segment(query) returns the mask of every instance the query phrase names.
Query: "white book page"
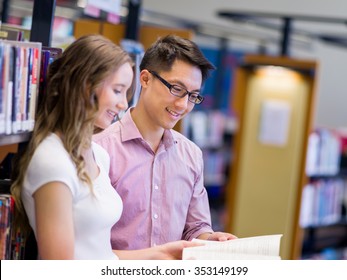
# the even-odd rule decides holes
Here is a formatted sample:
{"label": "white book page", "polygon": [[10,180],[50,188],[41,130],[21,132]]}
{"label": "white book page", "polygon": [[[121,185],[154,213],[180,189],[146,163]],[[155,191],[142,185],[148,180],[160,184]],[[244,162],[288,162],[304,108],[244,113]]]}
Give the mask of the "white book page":
{"label": "white book page", "polygon": [[273,256],[259,255],[245,254],[231,253],[219,252],[214,250],[210,248],[202,248],[205,246],[201,246],[201,248],[199,247],[192,247],[186,248],[183,250],[183,254],[182,259],[185,260],[281,260],[280,256]]}
{"label": "white book page", "polygon": [[281,234],[276,235],[270,235],[241,238],[222,242],[216,241],[209,241],[194,239],[192,240],[198,243],[203,243],[206,245],[195,247],[185,248],[183,251],[183,258],[186,259],[280,259],[279,255]]}

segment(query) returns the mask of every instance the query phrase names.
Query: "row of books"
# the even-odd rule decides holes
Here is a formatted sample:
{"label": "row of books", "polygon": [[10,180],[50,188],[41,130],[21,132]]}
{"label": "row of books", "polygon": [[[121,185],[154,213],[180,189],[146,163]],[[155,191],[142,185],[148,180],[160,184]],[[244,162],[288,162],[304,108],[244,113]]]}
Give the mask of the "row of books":
{"label": "row of books", "polygon": [[14,212],[14,202],[12,197],[8,194],[0,194],[0,260],[11,259],[16,260],[24,258],[24,249],[25,241],[22,235],[18,232],[14,232],[12,225],[13,218]]}
{"label": "row of books", "polygon": [[2,40],[0,42],[0,134],[14,134],[27,131],[33,131],[37,103],[41,50],[41,43],[36,43]]}
{"label": "row of books", "polygon": [[341,150],[341,137],[338,132],[330,129],[320,128],[310,134],[308,142],[308,146],[306,162],[306,174],[309,176],[334,175],[338,174],[340,170]]}
{"label": "row of books", "polygon": [[304,228],[311,226],[319,226],[337,223],[347,218],[343,214],[343,208],[347,206],[347,179],[337,178],[333,178],[329,179],[322,179],[316,180],[305,186],[303,190],[302,197],[300,219],[300,225]]}
{"label": "row of books", "polygon": [[204,180],[205,186],[224,186],[226,178],[226,173],[231,152],[231,147],[227,153],[222,149],[216,151],[204,149],[203,151],[204,169]]}
{"label": "row of books", "polygon": [[48,71],[49,64],[62,54],[62,48],[48,47],[43,46],[42,48],[41,55],[40,76],[39,82],[38,101],[38,107],[40,107],[42,98],[44,95],[46,91],[46,83]]}
{"label": "row of books", "polygon": [[237,122],[235,118],[226,114],[225,114],[218,110],[210,110],[206,111],[193,111],[182,120],[182,133],[199,146],[203,150],[204,170],[204,180],[205,186],[210,188],[215,187],[224,187],[227,177],[227,172],[232,155],[231,144],[233,135],[237,129]]}
{"label": "row of books", "polygon": [[182,126],[182,133],[203,149],[206,148],[218,148],[224,145],[224,136],[227,134],[233,134],[237,129],[237,123],[236,118],[227,115],[217,110],[213,110],[209,111],[193,111],[183,119]]}

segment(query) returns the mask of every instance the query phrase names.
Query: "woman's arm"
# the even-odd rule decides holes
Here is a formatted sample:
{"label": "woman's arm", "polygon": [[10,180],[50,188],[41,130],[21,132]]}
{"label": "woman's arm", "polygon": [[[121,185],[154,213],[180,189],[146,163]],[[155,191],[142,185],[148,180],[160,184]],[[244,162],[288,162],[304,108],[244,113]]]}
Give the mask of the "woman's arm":
{"label": "woman's arm", "polygon": [[39,188],[33,195],[35,203],[36,227],[38,248],[40,259],[74,259],[74,234],[73,227],[72,204],[72,196],[71,192],[67,186],[60,182],[51,182]]}
{"label": "woman's arm", "polygon": [[174,241],[176,242],[171,242],[161,245],[145,249],[137,250],[114,250],[115,254],[121,259],[126,260],[178,260],[182,259],[182,255],[183,249],[187,247],[191,247],[203,245],[199,243],[186,241]]}

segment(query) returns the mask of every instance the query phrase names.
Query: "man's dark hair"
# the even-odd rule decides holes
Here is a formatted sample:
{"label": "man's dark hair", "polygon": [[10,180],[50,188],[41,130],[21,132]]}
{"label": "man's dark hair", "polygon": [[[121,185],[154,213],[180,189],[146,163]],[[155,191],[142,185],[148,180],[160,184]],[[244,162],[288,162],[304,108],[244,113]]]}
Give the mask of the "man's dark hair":
{"label": "man's dark hair", "polygon": [[150,47],[145,53],[140,66],[140,70],[146,69],[158,72],[163,71],[170,71],[173,65],[176,60],[181,60],[199,68],[202,74],[202,83],[208,78],[210,71],[216,68],[208,61],[199,48],[193,41],[186,39],[180,37],[175,35],[169,35],[159,39],[153,44]]}

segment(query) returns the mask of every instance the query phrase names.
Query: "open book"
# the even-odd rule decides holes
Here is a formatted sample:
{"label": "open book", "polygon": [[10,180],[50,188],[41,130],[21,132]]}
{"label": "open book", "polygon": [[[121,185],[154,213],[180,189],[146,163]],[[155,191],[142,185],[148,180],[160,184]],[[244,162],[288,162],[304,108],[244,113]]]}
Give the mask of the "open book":
{"label": "open book", "polygon": [[182,259],[209,260],[232,260],[230,259],[239,260],[280,260],[279,252],[280,250],[280,241],[283,234],[278,234],[274,235],[269,235],[241,238],[222,242],[216,241],[209,241],[197,239],[192,240],[199,243],[203,243],[206,245],[194,247],[184,248]]}

